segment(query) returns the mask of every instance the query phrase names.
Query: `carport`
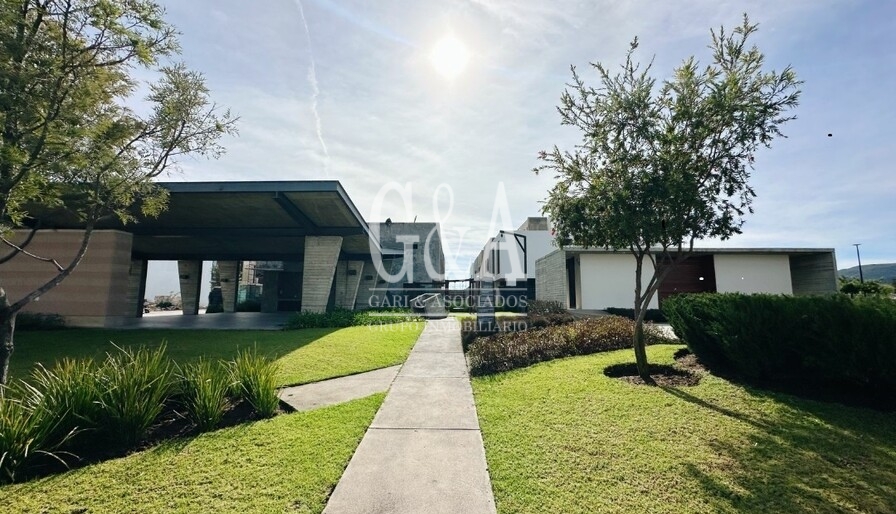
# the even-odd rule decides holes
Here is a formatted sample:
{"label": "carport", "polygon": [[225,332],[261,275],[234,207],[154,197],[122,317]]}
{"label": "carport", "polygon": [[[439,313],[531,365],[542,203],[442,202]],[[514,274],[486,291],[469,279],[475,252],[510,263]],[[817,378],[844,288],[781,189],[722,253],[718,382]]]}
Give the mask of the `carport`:
{"label": "carport", "polygon": [[[154,260],[177,260],[184,315],[198,314],[202,261],[217,260],[225,311],[234,311],[241,261],[258,261],[266,263],[261,304],[263,312],[296,311],[320,312],[332,306],[353,309],[360,286],[374,287],[375,281],[371,254],[380,254],[378,241],[372,238],[367,224],[338,181],[271,181],[267,182],[175,182],[159,184],[170,192],[168,209],[157,218],[141,218],[127,226],[114,219],[97,226],[85,259],[70,277],[33,306],[36,311],[62,313],[73,325],[112,326],[127,324],[127,318],[142,317],[148,262]],[[69,251],[83,233],[81,227],[57,213],[41,215],[42,228],[28,248],[54,256]],[[18,257],[3,267],[3,284],[15,295],[43,279],[51,272],[41,263]]]}

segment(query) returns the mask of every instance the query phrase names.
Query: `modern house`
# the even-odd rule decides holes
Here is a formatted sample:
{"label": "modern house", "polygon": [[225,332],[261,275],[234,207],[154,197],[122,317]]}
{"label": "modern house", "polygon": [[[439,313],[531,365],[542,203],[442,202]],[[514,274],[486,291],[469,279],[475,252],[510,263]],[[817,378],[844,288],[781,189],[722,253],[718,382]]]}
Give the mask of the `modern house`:
{"label": "modern house", "polygon": [[[202,261],[217,260],[225,312],[235,310],[241,270],[253,270],[252,284],[261,286],[260,299],[262,311],[321,311],[335,307],[352,309],[378,305],[389,290],[404,289],[407,282],[430,283],[443,279],[444,259],[438,224],[367,224],[338,181],[286,181],[278,182],[218,182],[164,183],[170,194],[168,209],[157,218],[139,218],[137,223],[125,225],[110,219],[97,226],[83,261],[65,281],[25,309],[29,311],[60,314],[73,326],[115,326],[142,315],[148,262],[152,260],[177,260],[184,315],[194,315],[198,313]],[[65,263],[75,255],[83,235],[83,227],[67,216],[52,212],[33,212],[41,227],[27,248],[34,254],[46,255]],[[55,276],[55,267],[20,254],[0,267],[0,283],[14,300]],[[12,238],[23,241],[29,231],[19,231]],[[241,266],[244,261],[254,261],[251,267]],[[427,259],[431,265],[417,265]],[[410,267],[414,273],[400,273]]]}
{"label": "modern house", "polygon": [[[802,248],[696,248],[690,257],[677,265],[670,271],[649,307],[656,308],[670,295],[689,292],[731,292],[805,295],[833,293],[837,291],[836,259],[834,249]],[[599,249],[568,248],[555,250],[536,261],[536,299],[557,301],[569,309],[600,310],[613,307],[631,308],[634,302],[635,258],[628,251]],[[647,283],[654,271],[652,264],[645,259],[642,275],[643,284]]]}
{"label": "modern house", "polygon": [[475,282],[487,278],[493,280],[498,291],[513,292],[520,295],[525,294],[528,299],[534,299],[536,295],[536,261],[555,249],[548,219],[544,217],[529,217],[514,231],[500,231],[488,240],[471,265],[470,276]]}

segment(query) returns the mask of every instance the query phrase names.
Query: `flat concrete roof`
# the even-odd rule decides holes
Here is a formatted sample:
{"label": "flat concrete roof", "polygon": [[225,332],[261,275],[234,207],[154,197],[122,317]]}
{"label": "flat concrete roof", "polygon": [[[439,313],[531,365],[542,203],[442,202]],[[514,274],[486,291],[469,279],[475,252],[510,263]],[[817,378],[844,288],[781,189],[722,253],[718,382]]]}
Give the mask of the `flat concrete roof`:
{"label": "flat concrete roof", "polygon": [[[834,248],[765,248],[761,247],[755,248],[742,248],[693,248],[693,254],[784,254],[788,255],[795,254],[805,254],[834,253]],[[572,254],[629,254],[629,249],[582,248],[584,247],[568,247],[563,249],[557,249],[547,254],[543,258],[552,255],[558,252],[564,252]],[[657,252],[661,249],[653,249]]]}
{"label": "flat concrete roof", "polygon": [[[168,208],[155,219],[137,215],[137,222],[124,225],[115,218],[97,225],[97,229],[113,229],[126,231],[134,235],[133,257],[151,260],[200,259],[208,260],[298,260],[304,252],[304,237],[309,236],[343,236],[342,252],[350,255],[369,256],[372,248],[378,253],[378,242],[371,238],[369,227],[339,182],[334,180],[320,181],[165,182],[159,182],[170,194]],[[57,212],[41,217],[44,228],[80,228],[76,222]]]}

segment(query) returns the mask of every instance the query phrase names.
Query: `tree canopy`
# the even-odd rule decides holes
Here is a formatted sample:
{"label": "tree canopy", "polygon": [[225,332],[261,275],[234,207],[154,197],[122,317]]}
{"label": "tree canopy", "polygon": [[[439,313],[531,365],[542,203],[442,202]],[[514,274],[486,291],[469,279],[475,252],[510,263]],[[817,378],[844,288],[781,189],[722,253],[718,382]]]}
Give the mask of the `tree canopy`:
{"label": "tree canopy", "polygon": [[[213,103],[202,75],[174,59],[179,51],[176,29],[165,21],[163,8],[151,0],[0,0],[0,249],[0,264],[20,254],[54,265],[59,274],[24,297],[9,299],[0,286],[0,320],[3,326],[3,357],[10,351],[16,311],[60,282],[75,268],[85,252],[95,223],[112,216],[126,222],[133,221],[135,203],[143,215],[156,215],[166,207],[167,194],[153,179],[175,168],[181,155],[219,156],[223,149],[219,142],[222,135],[235,133],[235,116]],[[33,255],[25,248],[30,240],[13,241],[12,229],[41,227],[36,211],[60,210],[79,221],[85,230],[81,247],[73,261],[59,264],[52,256]]]}
{"label": "tree canopy", "polygon": [[[727,239],[741,231],[745,215],[753,212],[752,201],[756,194],[749,181],[757,151],[781,135],[781,126],[794,117],[788,112],[798,104],[800,83],[790,66],[778,72],[764,70],[764,57],[758,48],[747,43],[758,28],[745,15],[742,24],[729,33],[723,28],[711,32],[712,63],[702,67],[694,56],[684,60],[668,79],[659,83],[651,74],[652,63],[643,66],[633,59],[640,42],[634,40],[619,73],[614,74],[600,62],[592,64],[599,86],[588,86],[575,67],[558,109],[563,123],[580,130],[583,140],[570,151],[556,147],[539,155],[543,163],[534,170],[554,172],[557,180],[542,209],[551,218],[559,244],[618,249],[631,252],[636,259],[635,312],[640,327],[645,309],[673,264],[687,257],[697,239],[709,238]],[[655,270],[647,285],[640,282],[645,257]],[[646,355],[635,343],[640,372],[646,370]]]}

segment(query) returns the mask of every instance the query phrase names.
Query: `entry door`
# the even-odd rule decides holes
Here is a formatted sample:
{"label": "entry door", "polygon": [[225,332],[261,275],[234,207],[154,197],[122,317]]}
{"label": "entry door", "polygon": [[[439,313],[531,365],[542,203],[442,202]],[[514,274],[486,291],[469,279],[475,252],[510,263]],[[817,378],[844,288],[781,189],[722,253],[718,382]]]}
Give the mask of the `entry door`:
{"label": "entry door", "polygon": [[566,265],[568,289],[569,294],[568,303],[570,309],[577,309],[578,307],[576,303],[577,294],[576,285],[576,272],[575,265],[576,267],[575,257],[566,259]]}

